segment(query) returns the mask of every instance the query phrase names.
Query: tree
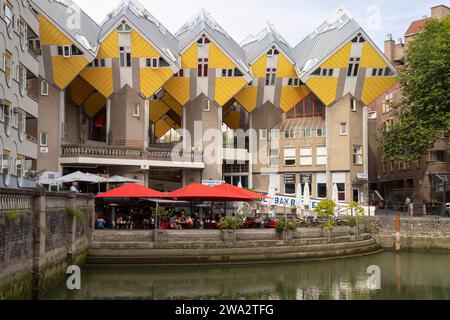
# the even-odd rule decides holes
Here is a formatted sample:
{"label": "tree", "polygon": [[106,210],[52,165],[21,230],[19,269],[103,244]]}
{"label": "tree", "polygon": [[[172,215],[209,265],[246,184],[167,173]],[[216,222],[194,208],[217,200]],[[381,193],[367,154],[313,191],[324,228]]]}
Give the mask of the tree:
{"label": "tree", "polygon": [[394,116],[394,124],[389,126],[385,125],[381,127],[378,137],[379,144],[384,154],[385,159],[408,161],[417,161],[429,149],[430,149],[441,136],[448,136],[450,132],[450,15],[440,21],[433,19],[426,24],[423,32],[416,36],[409,46],[406,58],[407,64],[398,77],[398,81],[401,85],[404,98],[401,102],[392,104],[391,108]]}
{"label": "tree", "polygon": [[335,223],[334,218],[335,213],[334,211],[337,205],[336,204],[333,200],[329,199],[324,199],[318,204],[314,210],[318,213],[319,218],[321,218],[325,220],[324,228],[330,230],[334,227]]}

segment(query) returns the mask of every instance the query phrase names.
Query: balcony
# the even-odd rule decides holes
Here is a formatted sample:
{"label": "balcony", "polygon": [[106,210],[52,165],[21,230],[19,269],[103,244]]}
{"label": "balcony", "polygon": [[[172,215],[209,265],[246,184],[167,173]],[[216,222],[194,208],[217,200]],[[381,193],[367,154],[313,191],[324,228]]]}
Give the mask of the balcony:
{"label": "balcony", "polygon": [[155,148],[150,148],[146,149],[129,147],[107,146],[71,145],[63,145],[61,153],[61,164],[83,164],[106,165],[140,166],[143,170],[152,167],[180,168],[204,169],[203,156],[201,152],[191,151],[186,151],[176,152],[169,149]]}

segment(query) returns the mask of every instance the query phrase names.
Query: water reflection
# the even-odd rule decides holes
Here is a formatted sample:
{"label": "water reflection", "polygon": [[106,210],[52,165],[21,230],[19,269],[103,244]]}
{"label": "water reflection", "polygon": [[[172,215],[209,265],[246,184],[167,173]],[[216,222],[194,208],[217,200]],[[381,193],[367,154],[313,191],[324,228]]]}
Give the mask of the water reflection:
{"label": "water reflection", "polygon": [[[447,269],[450,264],[450,253],[403,253],[399,255],[388,252],[373,256],[324,262],[302,263],[288,263],[269,265],[261,265],[226,267],[174,267],[156,268],[152,267],[138,268],[92,268],[83,270],[82,290],[75,292],[65,290],[64,284],[48,293],[43,299],[182,299],[281,300],[318,300],[323,299],[344,300],[367,299],[450,299],[450,274]],[[378,265],[381,269],[381,290],[369,290],[367,284],[368,276],[367,267],[371,265]]]}

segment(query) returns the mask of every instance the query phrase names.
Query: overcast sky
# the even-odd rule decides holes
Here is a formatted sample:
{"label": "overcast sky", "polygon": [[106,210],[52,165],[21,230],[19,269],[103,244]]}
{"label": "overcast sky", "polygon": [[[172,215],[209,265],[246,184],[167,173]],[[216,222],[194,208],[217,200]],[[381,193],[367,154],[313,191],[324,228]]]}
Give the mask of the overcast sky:
{"label": "overcast sky", "polygon": [[[341,5],[354,17],[381,49],[388,33],[392,33],[395,40],[402,36],[412,20],[419,19],[426,15],[430,16],[430,7],[442,3],[450,6],[449,1],[442,0],[304,0],[139,0],[167,29],[174,33],[202,7],[212,14],[216,21],[239,43],[251,33],[255,33],[264,26],[264,22],[268,20],[286,39],[293,46],[299,43],[302,39],[316,28]],[[99,24],[113,8],[118,4],[121,0],[73,0]]]}

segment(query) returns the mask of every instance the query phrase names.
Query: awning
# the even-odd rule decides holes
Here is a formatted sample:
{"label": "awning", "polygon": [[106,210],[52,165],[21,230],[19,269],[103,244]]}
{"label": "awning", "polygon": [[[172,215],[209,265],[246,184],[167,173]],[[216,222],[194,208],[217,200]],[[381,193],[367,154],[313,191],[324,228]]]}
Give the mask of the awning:
{"label": "awning", "polygon": [[100,176],[88,173],[85,173],[78,171],[71,174],[64,176],[60,178],[56,179],[56,181],[61,183],[82,182],[103,183],[107,182],[107,179]]}
{"label": "awning", "polygon": [[267,196],[253,192],[252,191],[237,187],[233,185],[227,184],[223,184],[213,187],[216,189],[222,190],[226,192],[235,193],[241,194],[241,195],[250,197],[253,199],[270,199]]}
{"label": "awning", "polygon": [[107,179],[107,182],[110,183],[139,183],[140,181],[133,179],[120,176],[116,175],[116,176],[111,177]]}
{"label": "awning", "polygon": [[277,129],[281,132],[290,130],[299,131],[305,129],[311,129],[313,130],[323,128],[325,127],[325,123],[323,119],[319,118],[302,118],[298,119],[289,119],[285,120],[280,124],[276,127],[273,129]]}
{"label": "awning", "polygon": [[98,195],[97,194],[96,198],[169,198],[168,195],[152,189],[144,187],[144,186],[136,184],[126,184],[120,187]]}
{"label": "awning", "polygon": [[227,202],[250,201],[254,201],[254,198],[248,195],[243,195],[245,194],[229,191],[224,191],[216,188],[203,185],[204,184],[195,183],[172,192],[168,194],[171,198],[174,198],[178,200],[191,200],[204,201]]}

